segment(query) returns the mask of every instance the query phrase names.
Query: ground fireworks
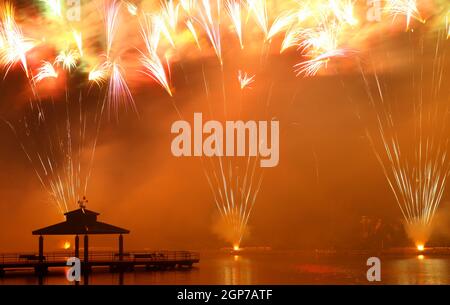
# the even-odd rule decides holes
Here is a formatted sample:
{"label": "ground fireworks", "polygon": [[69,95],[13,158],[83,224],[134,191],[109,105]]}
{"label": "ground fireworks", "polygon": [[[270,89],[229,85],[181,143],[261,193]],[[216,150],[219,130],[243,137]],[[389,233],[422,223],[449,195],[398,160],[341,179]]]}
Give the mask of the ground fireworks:
{"label": "ground fireworks", "polygon": [[[376,115],[376,124],[378,128],[376,139],[368,132],[372,146],[405,220],[405,227],[409,236],[420,250],[428,240],[430,236],[434,217],[442,200],[450,170],[448,156],[449,131],[448,116],[449,93],[444,84],[448,82],[448,76],[446,72],[448,65],[445,60],[447,49],[445,42],[445,33],[441,31],[430,36],[409,34],[410,40],[417,44],[409,49],[408,59],[410,63],[408,67],[409,73],[403,89],[399,89],[391,78],[396,76],[393,71],[384,69],[382,64],[376,64],[372,62],[370,67],[365,67],[374,73],[370,76],[366,75],[362,68],[364,81],[371,104]],[[432,63],[428,63],[425,58],[426,51],[434,54]],[[400,115],[409,117],[408,128],[404,122],[398,120]],[[424,40],[435,43],[425,44]]]}

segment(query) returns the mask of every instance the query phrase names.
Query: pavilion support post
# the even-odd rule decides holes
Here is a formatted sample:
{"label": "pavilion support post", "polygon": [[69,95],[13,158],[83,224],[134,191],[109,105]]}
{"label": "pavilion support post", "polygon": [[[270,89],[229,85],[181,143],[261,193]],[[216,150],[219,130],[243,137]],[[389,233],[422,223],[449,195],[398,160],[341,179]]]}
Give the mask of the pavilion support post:
{"label": "pavilion support post", "polygon": [[89,271],[88,263],[89,261],[89,249],[88,251],[89,246],[88,235],[84,235],[84,265],[85,273],[87,274]]}
{"label": "pavilion support post", "polygon": [[39,238],[39,262],[42,263],[44,259],[43,249],[44,247],[44,240],[42,235],[40,235]]}
{"label": "pavilion support post", "polygon": [[78,258],[79,258],[79,237],[77,234],[75,237],[75,257]]}
{"label": "pavilion support post", "polygon": [[124,246],[123,241],[123,236],[121,233],[119,236],[119,260],[122,261],[123,259]]}

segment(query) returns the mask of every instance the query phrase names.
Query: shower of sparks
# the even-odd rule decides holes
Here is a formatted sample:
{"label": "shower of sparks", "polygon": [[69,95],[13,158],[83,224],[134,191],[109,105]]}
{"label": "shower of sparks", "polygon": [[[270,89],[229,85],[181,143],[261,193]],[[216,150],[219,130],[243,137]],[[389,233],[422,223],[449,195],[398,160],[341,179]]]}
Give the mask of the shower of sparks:
{"label": "shower of sparks", "polygon": [[346,23],[351,26],[354,26],[358,24],[358,21],[354,14],[354,0],[329,0],[329,4],[330,8],[335,16],[342,23]]}
{"label": "shower of sparks", "polygon": [[89,73],[89,74],[88,78],[90,82],[93,82],[100,86],[102,84],[106,82],[111,66],[110,62],[105,62],[98,66],[95,66]]}
{"label": "shower of sparks", "polygon": [[183,9],[188,15],[192,15],[194,12],[196,8],[198,0],[179,0],[180,4]]}
{"label": "shower of sparks", "polygon": [[246,72],[242,72],[240,69],[238,72],[238,80],[240,84],[240,87],[241,89],[250,88],[251,84],[255,82],[254,81],[255,75],[251,76],[249,76]]}
{"label": "shower of sparks", "polygon": [[40,100],[31,102],[22,120],[15,126],[7,122],[16,136],[41,185],[48,195],[51,203],[55,204],[61,215],[78,206],[76,202],[86,194],[91,173],[94,153],[97,141],[97,121],[91,119],[81,95],[71,100],[67,99],[58,105],[47,105]]}
{"label": "shower of sparks", "polygon": [[294,66],[297,76],[303,74],[308,77],[314,76],[324,67],[326,68],[329,61],[333,58],[342,57],[346,57],[346,50],[336,49],[338,50],[333,50],[321,54],[312,58],[312,59],[299,63]]}
{"label": "shower of sparks", "polygon": [[50,62],[46,62],[44,61],[42,65],[38,70],[38,71],[37,75],[33,78],[34,83],[38,83],[45,79],[50,78],[56,78],[58,77],[58,73],[56,72],[54,67]]}
{"label": "shower of sparks", "polygon": [[178,25],[179,4],[174,5],[174,0],[164,0],[162,1],[161,2],[161,15],[166,23],[169,24],[170,28],[172,31],[176,31],[177,23]]}
{"label": "shower of sparks", "polygon": [[[135,15],[140,19],[150,16],[161,37],[170,44],[162,43],[159,58],[166,57],[178,43],[177,50],[182,50],[189,41],[194,41],[197,48],[201,49],[202,38],[206,37],[222,66],[224,60],[222,35],[226,34],[225,29],[232,28],[239,41],[241,48],[244,47],[243,39],[245,30],[253,34],[255,26],[264,33],[264,41],[271,40],[278,35],[285,35],[279,48],[280,54],[292,47],[297,47],[306,60],[295,65],[295,73],[312,76],[317,73],[336,57],[342,57],[348,48],[341,44],[351,41],[353,34],[363,27],[361,16],[357,16],[355,8],[356,0],[338,0],[294,1],[289,4],[285,3],[275,10],[272,9],[272,2],[265,0],[228,0],[224,1],[202,0],[178,0],[161,1],[158,6],[151,9],[137,6],[134,2],[126,0],[104,0],[104,12],[99,17],[103,16],[105,26],[102,31],[99,27],[91,29],[80,24],[77,31],[62,21],[60,33],[54,33],[51,40],[38,36],[36,40],[25,38],[20,27],[15,23],[13,10],[10,4],[2,5],[2,21],[0,31],[0,60],[7,73],[14,64],[19,62],[28,75],[27,53],[35,47],[35,40],[41,44],[55,43],[59,54],[74,47],[60,42],[67,41],[68,34],[72,36],[78,50],[80,67],[92,66],[91,55],[106,56],[106,62],[114,62],[119,55],[124,61],[131,57],[122,56],[122,52],[129,52],[133,47],[117,40],[118,30],[128,25],[125,19]],[[411,26],[412,18],[424,22],[416,0],[387,0],[383,10],[394,19],[401,15],[406,17],[407,29]],[[44,5],[45,12],[50,12],[52,16],[61,15],[62,0],[40,0]],[[146,60],[140,60],[146,71],[151,63],[155,61],[158,69],[149,69],[161,71],[161,65],[153,54],[146,54]],[[91,41],[92,31],[104,32],[95,39],[105,38],[105,50],[101,51],[93,47],[101,45],[102,41]],[[88,74],[91,81],[98,79],[103,80],[102,73],[95,75]],[[446,23],[446,29],[449,36],[448,14],[444,14],[443,19]],[[186,30],[192,34],[193,40],[184,39]],[[250,35],[249,44],[255,43],[255,38]],[[136,35],[139,31],[129,30],[130,35]],[[230,18],[223,18],[223,9]],[[82,40],[81,30],[85,33],[86,37]],[[158,81],[167,89],[165,81]],[[123,16],[123,10],[130,13]]]}
{"label": "shower of sparks", "polygon": [[124,1],[124,2],[129,13],[133,16],[137,16],[138,12],[138,9],[136,5],[128,1]]}
{"label": "shower of sparks", "polygon": [[297,75],[304,74],[307,76],[314,76],[322,67],[326,67],[328,63],[332,58],[339,57],[344,57],[346,54],[346,50],[338,48],[338,38],[339,30],[337,24],[334,23],[330,24],[324,23],[316,29],[307,29],[299,32],[299,38],[300,41],[299,48],[306,57],[310,58],[309,60],[299,63],[294,66]]}
{"label": "shower of sparks", "polygon": [[157,52],[159,43],[160,33],[160,29],[157,24],[154,23],[154,19],[150,16],[145,16],[141,22],[141,34],[144,41],[146,47],[146,51],[144,52],[141,51],[141,57],[140,59],[142,64],[145,69],[144,74],[150,77],[163,87],[171,97],[172,93],[170,87],[169,80],[168,76],[160,59]]}
{"label": "shower of sparks", "polygon": [[447,39],[450,37],[450,11],[449,11],[446,16],[445,18],[446,22],[445,21],[446,25]]}
{"label": "shower of sparks", "polygon": [[192,36],[194,39],[199,50],[201,50],[201,48],[198,35],[196,30],[191,20],[187,20],[189,21],[186,21],[186,25],[190,32],[191,32]]}
{"label": "shower of sparks", "polygon": [[[377,137],[381,144],[377,144],[368,131],[367,135],[371,142],[373,149],[405,220],[408,236],[418,244],[425,244],[429,237],[434,216],[442,200],[448,177],[450,173],[450,165],[448,153],[449,134],[448,127],[448,91],[445,86],[448,80],[443,59],[445,55],[445,35],[441,32],[433,49],[435,56],[431,67],[424,65],[423,55],[426,50],[413,44],[412,51],[411,79],[421,80],[408,83],[411,87],[408,93],[408,100],[414,121],[414,126],[408,134],[413,140],[412,146],[408,146],[401,136],[397,126],[396,114],[393,106],[398,103],[391,91],[395,89],[383,76],[379,76],[374,63],[371,69],[375,71],[373,76],[368,76],[361,70],[370,102],[375,110],[378,129]],[[373,77],[372,83],[368,77]],[[408,110],[402,110],[402,115]]]}
{"label": "shower of sparks", "polygon": [[81,32],[77,32],[76,30],[73,30],[72,33],[74,39],[79,53],[82,58],[83,55],[83,47],[82,36]]}
{"label": "shower of sparks", "polygon": [[278,16],[276,20],[273,23],[267,35],[267,39],[270,39],[279,33],[289,28],[295,17],[291,12],[288,12],[288,13]]}
{"label": "shower of sparks", "polygon": [[13,65],[20,62],[27,76],[29,75],[26,54],[35,47],[34,42],[30,39],[24,37],[20,28],[15,21],[14,8],[10,3],[6,2],[0,8],[1,17],[0,32],[0,39],[2,48],[0,50],[0,63],[5,69],[5,77]]}
{"label": "shower of sparks", "polygon": [[105,13],[106,35],[106,55],[108,60],[110,59],[110,55],[115,36],[116,36],[118,28],[119,11],[122,4],[116,0],[109,0],[105,5]]}
{"label": "shower of sparks", "polygon": [[254,17],[256,22],[259,27],[263,32],[265,36],[265,38],[267,38],[268,32],[268,20],[267,7],[266,0],[246,0],[249,11],[251,12]]}
{"label": "shower of sparks", "polygon": [[164,19],[159,15],[149,15],[151,16],[151,20],[154,26],[158,28],[158,40],[161,33],[163,35],[172,47],[175,47],[175,42]]}
{"label": "shower of sparks", "polygon": [[226,234],[226,238],[231,242],[233,246],[239,248],[247,229],[249,219],[259,193],[263,179],[263,171],[258,167],[259,159],[254,157],[248,157],[241,160],[227,160],[227,158],[217,157],[219,158],[210,158],[210,162],[209,169],[205,169],[205,175],[213,195],[214,201],[227,230]]}
{"label": "shower of sparks", "polygon": [[62,11],[61,0],[41,0],[39,1],[43,2],[48,11],[51,16],[58,17],[62,17]]}
{"label": "shower of sparks", "polygon": [[111,64],[111,72],[109,80],[108,90],[107,95],[107,103],[109,111],[114,111],[117,120],[120,106],[127,108],[131,107],[136,113],[137,111],[134,100],[130,90],[124,77],[122,68],[119,64],[115,62]]}
{"label": "shower of sparks", "polygon": [[65,51],[61,51],[59,55],[56,57],[55,62],[59,64],[62,64],[63,68],[69,71],[70,71],[77,66],[77,62],[79,58],[79,55],[77,51],[73,50],[68,50],[67,52]]}
{"label": "shower of sparks", "polygon": [[295,28],[290,30],[285,34],[284,40],[283,38],[282,44],[280,50],[280,54],[292,47],[298,47],[299,43],[300,44],[299,40],[300,34],[300,30],[299,30]]}
{"label": "shower of sparks", "polygon": [[[223,65],[222,51],[220,29],[219,22],[215,20],[212,15],[212,11],[211,4],[209,0],[202,0],[202,7],[199,11],[200,17],[199,21],[205,32],[210,42],[221,65]],[[217,8],[218,14],[220,13],[219,8]],[[219,20],[219,18],[216,19]]]}
{"label": "shower of sparks", "polygon": [[408,30],[410,27],[411,20],[414,19],[420,22],[424,23],[426,21],[422,18],[417,5],[417,0],[388,0],[384,8],[386,12],[394,17],[394,19],[399,15],[405,16],[406,20],[406,29]]}
{"label": "shower of sparks", "polygon": [[243,41],[242,26],[241,5],[239,1],[235,0],[229,0],[227,1],[226,2],[226,9],[228,14],[230,18],[237,36],[238,36],[239,42],[242,50],[243,46]]}

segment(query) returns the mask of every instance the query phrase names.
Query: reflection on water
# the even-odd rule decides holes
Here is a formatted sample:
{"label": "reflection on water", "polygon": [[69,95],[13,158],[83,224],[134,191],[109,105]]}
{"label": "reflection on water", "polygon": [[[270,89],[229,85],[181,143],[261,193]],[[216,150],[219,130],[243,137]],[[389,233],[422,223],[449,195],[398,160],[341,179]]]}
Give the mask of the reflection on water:
{"label": "reflection on water", "polygon": [[233,259],[231,260],[227,256],[223,260],[224,267],[223,268],[223,276],[224,280],[223,284],[229,285],[246,284],[253,284],[252,277],[252,272],[251,259],[244,257],[240,255],[233,255]]}
{"label": "reflection on water", "polygon": [[[338,256],[334,255],[320,256],[293,251],[283,252],[268,251],[259,253],[250,253],[242,252],[238,255],[221,252],[205,252],[201,254],[201,261],[196,267],[190,270],[162,271],[149,271],[139,270],[123,274],[123,284],[129,284],[280,284],[370,284],[366,278],[367,267],[366,262],[369,256],[353,255],[346,255]],[[424,255],[416,256],[381,257],[381,272],[382,284],[450,284],[450,256],[432,257]],[[118,284],[122,281],[120,273],[111,273],[107,269],[103,270],[96,270],[89,280],[89,284]],[[37,278],[31,274],[16,273],[10,274],[0,279],[0,284],[38,284]],[[43,280],[43,284],[72,284],[66,281],[63,270],[55,270]]]}
{"label": "reflection on water", "polygon": [[418,256],[395,261],[396,262],[386,261],[386,267],[385,276],[391,279],[391,283],[400,284],[404,283],[413,284],[450,284],[450,257],[438,257],[432,258],[422,255],[418,255]]}

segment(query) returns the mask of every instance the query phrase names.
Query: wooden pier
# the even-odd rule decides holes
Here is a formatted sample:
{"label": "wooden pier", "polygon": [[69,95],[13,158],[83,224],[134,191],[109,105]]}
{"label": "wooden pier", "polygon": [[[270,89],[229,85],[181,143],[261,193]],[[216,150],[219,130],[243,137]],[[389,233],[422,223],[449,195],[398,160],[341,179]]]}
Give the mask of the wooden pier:
{"label": "wooden pier", "polygon": [[[4,276],[7,271],[32,270],[41,278],[47,274],[50,268],[69,268],[73,266],[68,263],[68,259],[75,257],[80,260],[80,270],[84,275],[86,284],[88,283],[89,273],[95,268],[108,268],[112,272],[120,272],[121,276],[124,272],[134,270],[140,267],[149,270],[160,270],[180,268],[191,268],[194,263],[199,263],[199,253],[187,251],[136,251],[128,252],[124,251],[124,234],[129,234],[131,231],[106,223],[96,220],[99,213],[85,209],[85,205],[87,201],[84,197],[79,203],[81,208],[63,214],[67,220],[33,231],[32,235],[38,235],[38,253],[26,253],[0,254],[0,276]],[[62,235],[70,235],[75,236],[74,251],[55,252],[49,253],[44,252],[44,237],[49,235],[55,236]],[[118,235],[118,252],[111,252],[89,251],[89,235]],[[80,251],[80,236],[83,236],[83,251]]]}
{"label": "wooden pier", "polygon": [[[82,254],[80,258],[82,270],[92,271],[93,268],[108,268],[112,272],[121,272],[132,271],[138,268],[143,268],[146,270],[163,270],[181,268],[191,268],[194,264],[199,262],[199,254],[195,252],[185,251],[163,251],[143,252],[139,251],[133,252],[127,252],[120,254],[116,252],[98,252],[94,251],[90,253],[87,261]],[[60,252],[44,253],[42,260],[37,254],[27,253],[0,254],[0,276],[4,276],[7,271],[12,271],[27,270],[34,271],[36,275],[41,276],[46,275],[50,268],[68,268],[67,261],[70,257],[75,257],[75,253],[66,251]]]}

